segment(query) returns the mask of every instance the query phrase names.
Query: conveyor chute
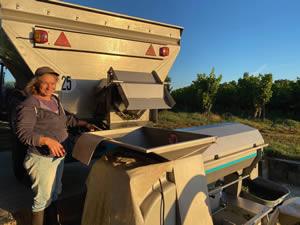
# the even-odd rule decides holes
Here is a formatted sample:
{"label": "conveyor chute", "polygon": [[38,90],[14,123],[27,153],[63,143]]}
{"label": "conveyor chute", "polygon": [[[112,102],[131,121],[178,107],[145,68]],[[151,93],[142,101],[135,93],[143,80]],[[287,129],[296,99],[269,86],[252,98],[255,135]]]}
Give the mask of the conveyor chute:
{"label": "conveyor chute", "polygon": [[155,71],[151,73],[138,72],[134,72],[114,70],[111,68],[109,72],[111,76],[110,81],[111,82],[117,83],[117,88],[120,95],[125,106],[126,111],[127,110],[156,109],[168,109],[174,106],[175,102],[167,90],[164,84],[157,75]]}

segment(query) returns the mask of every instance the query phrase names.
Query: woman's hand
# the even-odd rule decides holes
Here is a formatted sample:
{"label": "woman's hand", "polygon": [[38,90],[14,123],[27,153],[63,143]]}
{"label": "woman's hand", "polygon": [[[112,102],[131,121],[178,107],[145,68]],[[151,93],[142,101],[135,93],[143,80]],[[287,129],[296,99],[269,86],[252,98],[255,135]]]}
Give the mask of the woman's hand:
{"label": "woman's hand", "polygon": [[40,137],[40,145],[45,145],[47,146],[54,156],[59,157],[60,157],[64,156],[65,152],[66,152],[64,148],[60,143],[55,140],[51,138],[45,137]]}
{"label": "woman's hand", "polygon": [[95,129],[93,125],[93,124],[88,123],[84,126],[91,132],[95,131]]}
{"label": "woman's hand", "polygon": [[86,128],[87,129],[91,132],[95,131],[94,125],[87,122],[83,120],[79,120],[78,122],[78,126],[81,126]]}

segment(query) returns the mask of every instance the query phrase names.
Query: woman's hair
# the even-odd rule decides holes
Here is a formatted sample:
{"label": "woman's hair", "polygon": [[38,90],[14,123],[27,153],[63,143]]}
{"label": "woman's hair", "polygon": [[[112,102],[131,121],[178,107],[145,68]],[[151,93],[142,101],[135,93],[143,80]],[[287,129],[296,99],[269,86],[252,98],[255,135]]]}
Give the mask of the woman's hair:
{"label": "woman's hair", "polygon": [[[41,81],[41,79],[39,79],[43,76],[34,76],[32,79],[27,85],[25,89],[27,93],[33,95],[37,95],[39,92],[39,88]],[[58,76],[53,75],[56,77],[56,81],[58,81]]]}

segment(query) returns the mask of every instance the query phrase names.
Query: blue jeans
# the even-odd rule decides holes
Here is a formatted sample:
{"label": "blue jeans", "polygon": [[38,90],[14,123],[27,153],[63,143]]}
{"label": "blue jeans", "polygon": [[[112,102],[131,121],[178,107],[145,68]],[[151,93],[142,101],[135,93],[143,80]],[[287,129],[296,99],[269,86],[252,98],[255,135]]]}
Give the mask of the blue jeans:
{"label": "blue jeans", "polygon": [[58,158],[54,158],[46,157],[38,155],[31,153],[27,153],[27,154],[24,160],[24,166],[32,181],[32,185],[31,188],[34,194],[32,209],[33,212],[37,212],[43,210],[49,206],[51,202],[57,200],[58,196],[61,192],[62,188],[62,184],[61,180],[63,172],[64,164],[64,157]]}

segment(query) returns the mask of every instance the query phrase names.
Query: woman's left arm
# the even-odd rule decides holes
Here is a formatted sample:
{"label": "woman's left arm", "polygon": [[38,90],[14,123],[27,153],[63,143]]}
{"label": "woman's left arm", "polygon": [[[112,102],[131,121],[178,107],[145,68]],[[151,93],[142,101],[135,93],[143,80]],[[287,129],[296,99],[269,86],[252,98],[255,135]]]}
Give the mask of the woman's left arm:
{"label": "woman's left arm", "polygon": [[83,120],[78,120],[78,126],[83,126],[88,129],[90,130],[88,131],[92,131],[90,132],[95,131],[93,124],[91,124]]}
{"label": "woman's left arm", "polygon": [[78,126],[84,127],[86,128],[90,131],[95,131],[94,126],[86,121],[82,120],[81,120],[77,118],[72,114],[66,111],[64,112],[66,112],[67,122],[67,126],[73,127]]}

